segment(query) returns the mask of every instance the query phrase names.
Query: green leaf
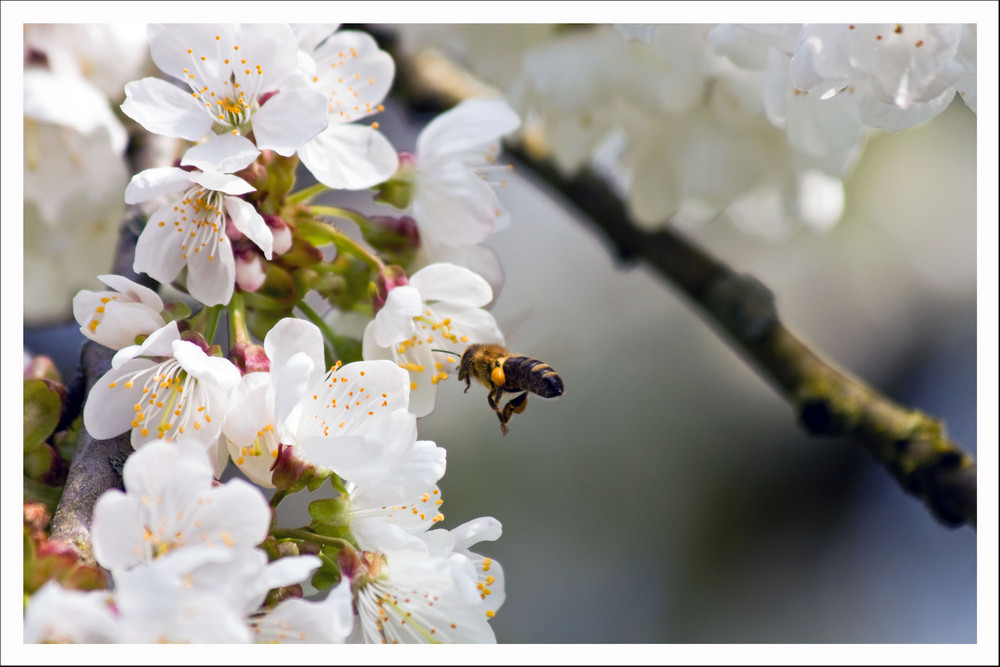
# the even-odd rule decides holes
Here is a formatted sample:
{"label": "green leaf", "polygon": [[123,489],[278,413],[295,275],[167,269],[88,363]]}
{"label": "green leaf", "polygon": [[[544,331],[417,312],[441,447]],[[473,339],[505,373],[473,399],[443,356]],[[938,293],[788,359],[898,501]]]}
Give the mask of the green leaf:
{"label": "green leaf", "polygon": [[63,397],[58,385],[48,380],[40,379],[24,380],[23,402],[24,408],[24,422],[23,443],[25,454],[38,448],[54,431],[58,423],[62,411]]}

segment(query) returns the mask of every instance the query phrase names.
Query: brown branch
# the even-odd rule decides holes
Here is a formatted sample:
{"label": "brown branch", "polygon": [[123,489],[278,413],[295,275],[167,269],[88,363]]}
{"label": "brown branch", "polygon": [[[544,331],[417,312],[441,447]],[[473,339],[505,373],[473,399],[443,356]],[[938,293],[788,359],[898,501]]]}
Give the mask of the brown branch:
{"label": "brown branch", "polygon": [[757,370],[794,407],[800,424],[812,435],[848,437],[857,441],[896,478],[904,489],[924,501],[941,523],[951,526],[976,523],[977,499],[977,472],[974,460],[946,436],[944,423],[922,412],[898,404],[820,356],[780,321],[771,291],[752,276],[737,273],[670,229],[652,233],[643,231],[631,224],[625,207],[600,177],[587,171],[571,179],[564,178],[551,164],[530,159],[520,147],[507,148],[568,200],[609,240],[622,261],[644,260],[683,292],[711,323],[721,328],[734,348],[753,363]]}
{"label": "brown branch", "polygon": [[[85,428],[81,428],[76,451],[69,469],[66,484],[51,523],[51,539],[68,544],[81,556],[82,562],[94,563],[90,533],[90,528],[94,505],[99,497],[108,489],[122,487],[120,472],[124,460],[132,451],[129,431],[109,440],[97,440],[91,437]],[[83,347],[81,354],[81,363],[85,377],[85,389],[88,394],[98,379],[109,370],[114,351],[89,340]]]}
{"label": "brown branch", "polygon": [[[588,170],[570,178],[557,171],[536,146],[525,143],[507,146],[509,152],[577,208],[583,219],[591,221],[593,228],[608,239],[620,258],[627,262],[643,260],[683,292],[711,323],[721,329],[730,343],[795,408],[800,423],[811,435],[848,437],[857,441],[910,493],[924,501],[938,520],[949,526],[976,525],[977,477],[975,461],[946,436],[943,422],[919,411],[898,404],[821,357],[780,322],[772,292],[752,276],[737,273],[669,228],[655,233],[643,232],[632,223],[626,208],[603,179]],[[440,111],[477,92],[464,73],[456,70],[449,74],[440,58],[432,60],[434,76],[426,76],[429,67],[413,67],[414,58],[397,58],[396,95],[411,108]],[[392,36],[373,32],[387,50],[393,51]]]}

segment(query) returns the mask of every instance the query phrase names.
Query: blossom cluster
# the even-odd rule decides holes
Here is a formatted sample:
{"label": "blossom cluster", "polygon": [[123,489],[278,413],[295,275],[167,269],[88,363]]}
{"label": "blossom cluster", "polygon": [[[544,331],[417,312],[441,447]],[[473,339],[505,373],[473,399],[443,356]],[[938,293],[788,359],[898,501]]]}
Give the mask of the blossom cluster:
{"label": "blossom cluster", "polygon": [[[83,428],[96,440],[127,437],[135,451],[123,465],[124,492],[109,489],[96,503],[91,524],[93,556],[110,574],[110,587],[82,592],[50,580],[33,593],[26,607],[25,640],[87,642],[495,642],[490,620],[505,599],[502,567],[469,548],[500,536],[500,523],[486,516],[450,530],[440,528],[445,449],[418,437],[417,419],[433,412],[438,384],[453,375],[463,349],[473,343],[503,343],[503,335],[487,309],[503,277],[495,257],[480,244],[509,220],[490,179],[502,136],[520,126],[518,115],[500,99],[471,99],[428,123],[412,151],[398,151],[370,118],[380,113],[394,77],[395,62],[368,34],[327,25],[176,25],[148,26],[148,51],[161,74],[125,83],[121,111],[145,132],[185,143],[175,162],[136,173],[118,195],[149,216],[136,244],[133,268],[139,279],[101,274],[106,291],[79,290],[71,306],[83,336],[114,351],[110,369],[96,381],[82,408]],[[311,522],[302,528],[279,527],[272,511],[286,496],[306,489],[327,491],[309,506]],[[386,215],[368,215],[335,205],[338,191],[373,189]],[[335,316],[346,313],[366,318],[366,328],[355,338],[337,328]],[[230,464],[246,478],[217,482]],[[229,340],[215,341],[222,315],[227,317]],[[316,184],[295,190],[295,180],[306,173]]]}
{"label": "blossom cluster", "polygon": [[568,173],[591,166],[617,182],[637,226],[655,230],[670,222],[703,223],[724,214],[740,227],[769,238],[782,238],[802,225],[821,231],[837,223],[844,209],[843,181],[861,156],[867,140],[875,130],[898,131],[933,117],[959,97],[976,111],[976,26],[923,24],[791,24],[711,25],[673,24],[564,27],[537,25],[523,26],[398,26],[407,53],[435,48],[469,66],[485,80],[507,92],[509,99],[540,135],[557,166]]}

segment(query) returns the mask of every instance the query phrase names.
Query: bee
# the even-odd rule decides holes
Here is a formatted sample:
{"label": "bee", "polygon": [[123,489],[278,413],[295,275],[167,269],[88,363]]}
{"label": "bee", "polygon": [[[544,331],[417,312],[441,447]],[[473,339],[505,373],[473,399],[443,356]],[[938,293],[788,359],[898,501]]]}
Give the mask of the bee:
{"label": "bee", "polygon": [[[544,398],[563,396],[564,390],[562,379],[549,365],[529,357],[511,354],[504,346],[496,344],[473,344],[468,347],[461,357],[458,373],[459,381],[466,380],[466,393],[471,385],[471,379],[475,378],[489,389],[488,404],[497,413],[503,435],[508,433],[507,423],[513,414],[521,414],[525,409],[529,391]],[[501,409],[500,404],[504,393],[519,394],[511,399]]]}

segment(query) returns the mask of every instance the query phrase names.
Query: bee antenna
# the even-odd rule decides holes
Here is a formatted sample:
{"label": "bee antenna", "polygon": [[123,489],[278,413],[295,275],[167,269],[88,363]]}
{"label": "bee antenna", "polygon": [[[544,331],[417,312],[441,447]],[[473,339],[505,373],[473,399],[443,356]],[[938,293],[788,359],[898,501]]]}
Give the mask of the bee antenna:
{"label": "bee antenna", "polygon": [[461,356],[460,354],[453,352],[445,350],[435,349],[430,350],[433,352],[438,352],[445,353],[451,355],[457,356]]}

